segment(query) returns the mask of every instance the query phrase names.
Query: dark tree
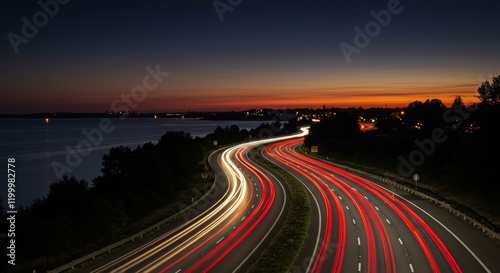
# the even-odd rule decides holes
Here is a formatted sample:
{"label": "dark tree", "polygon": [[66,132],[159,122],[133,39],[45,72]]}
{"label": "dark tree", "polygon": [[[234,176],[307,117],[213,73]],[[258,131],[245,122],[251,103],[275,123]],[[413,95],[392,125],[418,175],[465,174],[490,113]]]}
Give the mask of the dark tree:
{"label": "dark tree", "polygon": [[74,176],[69,177],[64,175],[63,178],[50,185],[46,201],[53,213],[58,214],[74,215],[81,216],[88,210],[89,202],[88,182],[84,179],[79,180]]}
{"label": "dark tree", "polygon": [[117,146],[119,147],[114,147],[110,149],[109,154],[105,154],[102,159],[103,159],[101,172],[105,175],[120,176],[127,176],[128,172],[133,168],[133,153],[129,147],[121,146]]}
{"label": "dark tree", "polygon": [[306,137],[305,142],[306,145],[321,145],[325,142],[333,139],[350,141],[355,140],[361,135],[357,117],[352,115],[347,112],[340,112],[335,115],[324,119],[320,122],[311,126],[309,135]]}
{"label": "dark tree", "polygon": [[108,154],[105,154],[102,159],[102,167],[101,171],[102,175],[95,177],[92,182],[93,182],[94,190],[100,197],[117,201],[122,190],[133,187],[134,182],[133,177],[136,172],[137,165],[134,160],[134,155],[130,148],[122,146],[111,148]]}
{"label": "dark tree", "polygon": [[460,107],[464,106],[463,101],[461,97],[462,96],[459,96],[455,97],[453,104],[454,106],[457,105],[455,106],[460,106]]}
{"label": "dark tree", "polygon": [[160,199],[151,197],[150,200],[159,205],[162,205],[166,199],[171,197],[174,195],[175,185],[174,178],[173,180],[171,167],[169,166],[164,158],[160,153],[156,145],[151,143],[147,143],[142,146],[139,146],[134,152],[134,159],[137,165],[138,172],[134,173],[133,180],[140,183],[134,183],[132,190],[140,192],[144,189],[149,189],[157,193],[161,196]]}
{"label": "dark tree", "polygon": [[490,105],[495,105],[500,103],[500,75],[498,76],[493,78],[491,83],[488,81],[483,82],[480,87],[478,87],[477,91],[482,102],[484,102]]}
{"label": "dark tree", "polygon": [[201,165],[204,155],[204,150],[200,143],[192,138],[190,134],[181,131],[179,132],[168,132],[162,136],[157,145],[160,158],[169,166],[176,180],[176,189],[185,189],[189,186],[192,175],[202,171]]}
{"label": "dark tree", "polygon": [[427,132],[432,130],[438,127],[443,127],[444,123],[443,115],[447,109],[440,99],[428,99],[423,103],[420,101],[415,101],[409,104],[406,110],[403,118],[407,125],[414,128],[418,129],[422,129],[422,132]]}

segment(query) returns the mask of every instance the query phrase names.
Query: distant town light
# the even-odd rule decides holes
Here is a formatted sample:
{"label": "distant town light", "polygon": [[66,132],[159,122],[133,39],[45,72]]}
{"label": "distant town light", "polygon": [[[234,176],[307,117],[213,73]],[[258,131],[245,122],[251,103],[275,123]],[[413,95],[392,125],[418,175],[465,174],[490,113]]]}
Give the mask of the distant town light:
{"label": "distant town light", "polygon": [[45,118],[45,122],[48,123],[49,122],[49,118]]}

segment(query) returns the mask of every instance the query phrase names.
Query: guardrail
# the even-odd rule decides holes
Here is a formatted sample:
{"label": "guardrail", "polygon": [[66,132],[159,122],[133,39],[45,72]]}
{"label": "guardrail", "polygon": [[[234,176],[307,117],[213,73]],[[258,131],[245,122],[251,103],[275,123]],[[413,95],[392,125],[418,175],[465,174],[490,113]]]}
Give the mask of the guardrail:
{"label": "guardrail", "polygon": [[214,172],[210,165],[210,157],[219,150],[212,152],[207,159],[214,181],[209,191],[208,191],[201,197],[185,208],[163,220],[135,234],[110,245],[80,258],[57,268],[56,269],[47,271],[49,273],[57,273],[62,272],[69,269],[74,269],[78,265],[82,264],[88,261],[93,260],[97,257],[105,253],[108,253],[117,248],[121,247],[130,242],[133,242],[137,239],[141,239],[145,235],[155,230],[160,230],[161,226],[178,219],[183,215],[188,212],[196,206],[207,199],[214,190],[217,182],[217,177]]}
{"label": "guardrail", "polygon": [[360,170],[330,161],[322,158],[316,155],[312,155],[308,153],[309,156],[313,156],[322,161],[333,165],[343,169],[356,172],[370,177],[395,187],[403,190],[427,200],[428,200],[447,209],[451,213],[461,218],[471,224],[475,227],[479,229],[488,236],[496,240],[500,241],[500,234],[491,229],[479,222],[473,218],[454,208],[449,204],[443,201],[437,199],[428,195],[394,181],[386,179],[382,177]]}

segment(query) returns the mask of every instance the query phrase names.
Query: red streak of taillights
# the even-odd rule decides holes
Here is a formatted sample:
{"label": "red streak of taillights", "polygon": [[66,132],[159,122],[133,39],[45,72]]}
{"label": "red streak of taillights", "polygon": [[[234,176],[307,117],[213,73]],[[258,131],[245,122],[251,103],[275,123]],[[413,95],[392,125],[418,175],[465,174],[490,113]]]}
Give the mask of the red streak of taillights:
{"label": "red streak of taillights", "polygon": [[[401,212],[394,204],[396,204],[417,221],[419,225],[423,227],[423,228],[432,240],[446,260],[453,272],[462,272],[460,268],[449,251],[435,233],[417,214],[401,201],[392,197],[390,193],[370,182],[360,177],[341,169],[326,163],[302,155],[290,149],[289,152],[292,152],[295,157],[314,165],[319,166],[330,171],[341,175],[364,187],[372,193],[380,198],[390,206],[402,219],[413,232],[415,237],[421,246],[428,260],[433,272],[440,272],[439,268],[431,252],[429,247],[408,217]],[[295,144],[299,143],[303,140],[295,140]]]}
{"label": "red streak of taillights", "polygon": [[[384,251],[384,255],[386,264],[386,272],[395,272],[395,266],[392,249],[385,227],[379,217],[364,198],[357,191],[353,191],[352,188],[346,185],[341,181],[331,176],[327,173],[311,165],[305,164],[307,162],[301,162],[286,154],[278,149],[274,151],[284,161],[290,162],[305,167],[326,179],[339,188],[353,201],[360,214],[362,222],[366,229],[367,251],[367,272],[377,272],[377,265],[375,236],[373,232],[373,227],[366,212],[360,208],[360,204],[363,203],[367,209],[370,215],[375,221],[377,228],[382,235],[382,243]],[[343,208],[335,195],[330,190],[324,182],[314,177],[318,184],[328,189],[328,192],[334,196],[337,203],[337,210],[343,219]],[[285,148],[288,152],[294,154],[290,147],[298,142],[291,139],[291,141],[281,142],[275,145],[281,145],[280,148]],[[339,272],[342,264],[342,260],[337,258],[334,262],[332,272]],[[343,257],[345,239],[338,245],[342,246],[339,252]],[[344,233],[345,225],[343,223],[344,227],[340,232],[341,236],[345,237]],[[302,173],[307,175],[307,171]],[[357,198],[353,198],[354,194]]]}
{"label": "red streak of taillights", "polygon": [[[333,201],[334,200],[339,222],[338,227],[338,235],[337,240],[338,244],[343,248],[339,248],[335,255],[333,272],[340,272],[344,251],[343,247],[345,244],[345,219],[343,210],[337,196],[333,194],[329,188],[316,177],[311,175],[297,166],[289,164],[287,165],[296,171],[301,174],[313,183],[320,193],[325,203],[325,215],[326,217],[323,238],[317,254],[317,257],[310,272],[319,272],[327,254],[326,253],[331,239],[332,223],[331,203],[328,197],[329,195]],[[289,159],[280,149],[289,141],[285,141],[270,145],[266,149],[267,154],[276,160],[286,164],[294,161]]]}

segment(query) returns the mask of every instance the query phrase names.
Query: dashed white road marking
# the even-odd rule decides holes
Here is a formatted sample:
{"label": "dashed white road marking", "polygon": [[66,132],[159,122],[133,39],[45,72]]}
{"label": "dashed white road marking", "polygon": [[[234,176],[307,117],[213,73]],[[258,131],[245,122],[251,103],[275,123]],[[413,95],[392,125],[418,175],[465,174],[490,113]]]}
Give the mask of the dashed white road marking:
{"label": "dashed white road marking", "polygon": [[225,236],[221,238],[216,242],[216,244],[220,243],[224,238],[225,240]]}

